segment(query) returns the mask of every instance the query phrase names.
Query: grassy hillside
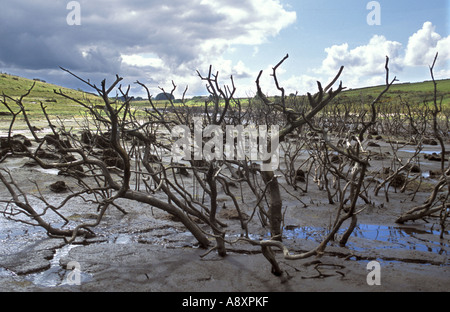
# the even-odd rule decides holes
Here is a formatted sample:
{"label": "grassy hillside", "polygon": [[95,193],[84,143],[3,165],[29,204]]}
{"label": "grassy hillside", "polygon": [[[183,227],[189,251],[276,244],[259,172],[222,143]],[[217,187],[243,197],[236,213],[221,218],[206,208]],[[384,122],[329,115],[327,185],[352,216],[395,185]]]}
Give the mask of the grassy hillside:
{"label": "grassy hillside", "polygon": [[[26,93],[34,82],[35,86],[29,96],[25,98],[24,104],[31,118],[42,118],[40,102],[44,103],[47,108],[47,111],[51,117],[69,118],[80,116],[83,109],[81,106],[65,98],[54,93],[55,88],[57,90],[61,89],[64,93],[69,95],[86,103],[90,102],[93,105],[102,105],[101,99],[94,95],[79,91],[43,82],[5,74],[0,74],[0,97],[3,93],[13,97],[18,97]],[[431,101],[433,97],[433,85],[431,81],[417,83],[412,83],[394,84],[384,98],[382,102],[387,103],[394,102],[398,103],[400,95],[403,101],[416,104],[426,101]],[[383,90],[384,86],[375,86],[366,88],[347,90],[339,95],[339,100],[357,103],[361,103],[362,100],[366,105]],[[443,97],[443,105],[445,109],[450,109],[450,79],[438,81],[438,95]],[[142,109],[149,106],[147,101],[136,101],[131,104],[137,109]],[[191,101],[187,101],[186,105],[202,105],[202,102]],[[165,105],[167,101],[154,101],[156,105],[161,106]],[[0,104],[0,112],[7,112],[7,108]],[[4,121],[8,120],[8,116],[0,116],[0,120]],[[11,102],[11,106],[15,111],[18,108]],[[241,104],[245,105],[246,101],[244,99]]]}
{"label": "grassy hillside", "polygon": [[[30,94],[22,101],[28,113],[29,117],[38,119],[42,118],[42,111],[40,105],[40,101],[45,105],[47,113],[52,117],[58,117],[65,119],[80,116],[85,109],[78,104],[62,96],[55,94],[54,90],[60,90],[65,94],[70,96],[86,104],[90,103],[93,105],[104,105],[101,98],[92,94],[55,85],[40,81],[31,80],[26,78],[5,74],[0,74],[0,97],[4,94],[17,99],[28,91],[35,82],[35,85]],[[133,101],[133,108],[138,109],[143,109],[150,106],[147,100],[143,101]],[[156,106],[161,107],[167,104],[167,100],[163,101],[153,101]],[[8,103],[13,110],[18,111],[17,106],[9,99]],[[0,105],[0,113],[8,112],[8,110],[4,105]],[[4,121],[8,120],[8,116],[0,116],[0,121]],[[192,105],[196,105],[193,101]],[[187,103],[189,106],[191,103]]]}
{"label": "grassy hillside", "polygon": [[[423,81],[425,82],[413,83],[404,83],[392,85],[388,93],[385,94],[383,102],[399,101],[399,95],[403,101],[406,101],[412,104],[422,103],[425,101],[433,101],[434,86],[432,81]],[[353,89],[344,91],[340,96],[342,98],[346,98],[350,101],[355,101],[356,103],[360,103],[362,98],[368,104],[369,100],[376,97],[386,86],[376,86],[365,88]],[[442,106],[450,110],[450,79],[445,79],[447,80],[437,80],[438,100],[443,97]]]}
{"label": "grassy hillside", "polygon": [[[87,103],[90,101],[94,105],[101,104],[101,99],[91,94],[58,86],[40,81],[35,81],[21,77],[4,74],[0,74],[0,96],[5,94],[13,98],[18,98],[29,90],[34,83],[36,84],[30,94],[23,101],[24,106],[29,113],[31,118],[38,117],[41,111],[40,102],[44,104],[49,115],[54,116],[58,116],[63,118],[76,116],[80,115],[80,106],[65,98],[54,93],[54,90],[62,90],[65,94]],[[17,106],[11,101],[7,102],[14,111],[18,110]],[[0,112],[8,112],[7,108],[0,104]]]}

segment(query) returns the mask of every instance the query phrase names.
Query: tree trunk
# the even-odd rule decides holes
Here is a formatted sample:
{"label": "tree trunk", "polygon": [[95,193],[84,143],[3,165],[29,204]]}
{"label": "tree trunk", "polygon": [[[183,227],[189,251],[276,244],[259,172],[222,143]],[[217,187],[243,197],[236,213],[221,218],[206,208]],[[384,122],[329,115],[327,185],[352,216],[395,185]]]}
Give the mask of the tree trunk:
{"label": "tree trunk", "polygon": [[226,250],[224,240],[224,236],[226,234],[218,230],[217,229],[216,213],[217,211],[217,190],[216,181],[214,177],[214,167],[211,163],[206,176],[206,181],[210,187],[211,210],[210,211],[210,221],[213,226],[213,231],[216,238],[218,253],[221,257],[226,257]]}
{"label": "tree trunk", "polygon": [[262,171],[262,176],[265,183],[268,184],[269,198],[269,217],[271,236],[272,238],[276,236],[278,237],[276,239],[281,241],[282,227],[282,200],[279,186],[277,178],[275,176],[273,171]]}

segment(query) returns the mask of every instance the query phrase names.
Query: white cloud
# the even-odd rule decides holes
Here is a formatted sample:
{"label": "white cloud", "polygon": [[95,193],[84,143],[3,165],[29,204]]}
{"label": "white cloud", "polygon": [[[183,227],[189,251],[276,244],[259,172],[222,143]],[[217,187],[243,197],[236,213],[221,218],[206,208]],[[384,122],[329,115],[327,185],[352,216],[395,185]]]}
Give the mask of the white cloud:
{"label": "white cloud", "polygon": [[325,49],[327,56],[323,61],[321,67],[314,71],[323,75],[329,75],[328,78],[336,74],[340,66],[346,67],[340,79],[344,81],[346,86],[353,88],[383,82],[385,70],[384,67],[387,55],[390,59],[390,67],[394,72],[400,70],[402,65],[401,53],[402,43],[387,40],[384,36],[374,35],[370,40],[368,44],[349,49],[349,45],[346,43],[339,45],[334,45]]}
{"label": "white cloud", "polygon": [[164,64],[163,60],[159,58],[152,55],[150,56],[143,54],[133,54],[129,55],[121,54],[122,62],[132,66],[143,67],[148,67],[161,68],[165,65]]}
{"label": "white cloud", "polygon": [[[298,93],[299,95],[303,95],[309,92],[313,94],[318,91],[317,86],[317,78],[308,75],[304,75],[296,76],[292,75],[287,79],[283,81],[284,87],[287,94],[294,93]],[[323,81],[324,85],[327,82]]]}
{"label": "white cloud", "polygon": [[431,22],[425,22],[420,30],[413,34],[409,39],[405,54],[404,63],[407,66],[427,66],[431,64],[437,52],[439,52],[439,57],[438,59],[440,63],[450,59],[450,36],[442,38],[439,34],[435,32],[435,28]]}
{"label": "white cloud", "polygon": [[202,0],[201,3],[208,6],[222,18],[220,22],[216,25],[222,30],[219,39],[227,38],[228,43],[235,44],[247,44],[251,45],[260,44],[266,41],[268,37],[275,36],[284,28],[296,21],[296,12],[292,11],[286,11],[278,0],[249,0],[245,1],[237,0]]}
{"label": "white cloud", "polygon": [[341,79],[346,86],[351,88],[382,84],[385,82],[385,59],[388,55],[390,59],[389,64],[391,79],[395,76],[400,77],[402,71],[408,68],[418,66],[428,66],[432,64],[436,52],[439,52],[439,57],[436,66],[437,70],[435,76],[441,78],[448,78],[448,65],[450,58],[450,36],[443,38],[436,32],[434,27],[431,22],[425,22],[422,28],[410,36],[406,48],[400,42],[388,40],[385,36],[375,35],[370,39],[368,43],[354,48],[350,48],[348,43],[344,43],[339,45],[334,45],[325,49],[326,56],[320,67],[313,70],[314,72],[328,78],[334,76],[341,65],[345,66]]}
{"label": "white cloud", "polygon": [[434,75],[435,79],[448,79],[450,76],[450,61],[446,61],[448,62],[443,66],[445,68],[441,68],[439,67],[434,70]]}
{"label": "white cloud", "polygon": [[240,78],[247,78],[251,76],[251,70],[245,65],[243,61],[238,61],[236,65],[233,68],[232,73],[233,77]]}

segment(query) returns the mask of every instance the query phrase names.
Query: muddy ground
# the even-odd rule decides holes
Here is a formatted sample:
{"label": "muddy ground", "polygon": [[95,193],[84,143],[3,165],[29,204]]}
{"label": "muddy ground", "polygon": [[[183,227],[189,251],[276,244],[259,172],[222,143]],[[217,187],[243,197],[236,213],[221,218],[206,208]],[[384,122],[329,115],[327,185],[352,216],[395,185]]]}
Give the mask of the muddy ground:
{"label": "muddy ground", "polygon": [[[276,254],[284,273],[280,278],[271,274],[270,265],[260,252],[260,248],[241,241],[227,245],[228,255],[223,259],[213,252],[201,257],[207,250],[197,248],[195,239],[177,222],[173,220],[164,212],[127,201],[119,202],[127,212],[126,216],[116,209],[108,210],[102,223],[94,229],[98,237],[87,240],[77,240],[74,244],[66,245],[59,239],[48,238],[44,230],[7,220],[0,215],[0,291],[168,291],[196,292],[201,291],[225,292],[348,291],[368,292],[377,291],[450,291],[450,245],[448,228],[443,240],[439,238],[440,230],[437,217],[399,225],[394,223],[397,217],[415,205],[423,203],[428,194],[424,188],[411,202],[411,190],[404,193],[390,189],[388,203],[382,190],[378,196],[370,195],[371,203],[358,217],[358,225],[345,248],[331,242],[322,256],[293,261],[284,260],[281,253]],[[293,253],[307,251],[316,246],[334,221],[336,206],[329,204],[325,193],[311,183],[306,194],[288,189],[296,198],[287,193],[283,195],[285,212],[283,241]],[[12,170],[18,182],[27,194],[37,194],[38,187],[51,203],[65,194],[54,194],[48,186],[57,181],[64,180],[70,188],[74,181],[57,175],[57,171],[24,166],[25,159],[10,158],[0,166]],[[223,195],[219,198],[221,209],[218,217],[227,224],[228,241],[236,241],[242,231],[230,204]],[[92,207],[81,201],[74,201],[62,211],[73,223],[95,218]],[[438,163],[428,161],[422,156],[421,170],[424,186],[432,186],[435,181],[428,171],[438,168]],[[367,264],[374,260],[380,263],[380,285],[369,285]],[[268,229],[261,228],[259,221],[256,217],[250,225],[251,239],[268,239]],[[256,200],[245,191],[239,199],[244,201],[249,215]],[[390,164],[390,160],[379,158],[371,163],[373,170]],[[415,147],[405,146],[399,156],[407,158]],[[424,146],[424,155],[440,149],[436,146]],[[386,142],[379,142],[382,147],[372,147],[373,152],[382,152],[380,148],[390,148]],[[79,271],[68,270],[67,265],[75,260]],[[9,198],[2,185],[0,192],[1,199]],[[31,178],[36,184],[28,183]],[[349,225],[344,223],[343,230]]]}

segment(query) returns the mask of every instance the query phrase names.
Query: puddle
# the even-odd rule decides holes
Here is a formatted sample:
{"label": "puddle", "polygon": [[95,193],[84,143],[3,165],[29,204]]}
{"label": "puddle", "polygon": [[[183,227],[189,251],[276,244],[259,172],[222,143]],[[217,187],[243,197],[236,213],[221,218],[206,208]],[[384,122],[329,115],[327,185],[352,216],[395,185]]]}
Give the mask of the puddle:
{"label": "puddle", "polygon": [[[58,286],[71,285],[68,282],[68,276],[71,271],[66,269],[61,266],[60,262],[61,258],[67,256],[69,252],[72,248],[76,247],[76,245],[65,245],[65,246],[56,250],[54,256],[50,262],[50,268],[42,272],[27,275],[26,279],[38,286],[49,287],[54,287]],[[80,271],[80,283],[91,281],[93,279],[92,275],[84,272]]]}
{"label": "puddle", "polygon": [[[450,254],[450,248],[449,231],[444,231],[444,239],[439,239],[440,230],[435,230],[418,226],[392,226],[369,224],[360,224],[354,229],[346,246],[356,251],[366,251],[376,249],[388,249],[413,250],[434,253],[441,255],[446,255]],[[330,230],[322,227],[313,227],[307,226],[303,227],[292,225],[286,225],[283,230],[283,239],[288,240],[292,240],[299,239],[312,241],[316,243],[321,243],[324,237],[328,234]],[[270,239],[270,233],[263,235],[254,235],[250,234],[250,238],[255,240]],[[337,233],[338,236],[342,235],[347,229],[342,227]],[[226,237],[233,238],[238,238],[238,234],[234,235],[230,234]],[[331,245],[337,244],[337,242],[330,242]]]}
{"label": "puddle", "polygon": [[[448,237],[449,233],[447,230],[444,234],[444,239],[439,239],[440,230],[435,230],[422,228],[411,226],[392,226],[365,224],[359,224],[354,230],[346,246],[357,251],[365,251],[373,249],[380,249],[387,248],[409,250],[414,250],[439,254],[440,255],[448,255],[450,250],[450,245]],[[289,226],[285,228],[283,236],[287,239],[303,239],[312,240],[320,243],[324,236],[328,233],[328,229],[313,227],[303,227]],[[345,231],[346,227],[338,231],[338,235],[342,235]],[[362,239],[362,242],[370,241],[370,244],[360,244],[358,239]]]}
{"label": "puddle", "polygon": [[52,175],[58,175],[60,171],[60,169],[45,169],[38,167],[36,168],[35,169],[35,170],[40,171],[40,172]]}
{"label": "puddle", "polygon": [[[429,151],[425,150],[423,150],[419,152],[419,154],[423,154],[432,155],[434,153],[438,153],[442,150],[430,150],[432,151],[428,150]],[[411,153],[415,153],[418,151],[414,150],[405,149],[401,149],[397,151],[400,152]]]}
{"label": "puddle", "polygon": [[[389,248],[398,249],[413,250],[434,253],[441,255],[448,255],[450,248],[449,240],[445,238],[449,235],[448,230],[444,234],[444,239],[439,239],[440,230],[425,229],[414,227],[408,227],[404,226],[400,227],[376,225],[362,224],[356,228],[352,234],[352,236],[374,241],[378,241],[388,243],[380,246],[379,248]],[[364,250],[364,248],[352,247],[356,248]]]}
{"label": "puddle", "polygon": [[288,239],[299,239],[312,240],[316,242],[321,242],[323,236],[327,234],[327,230],[323,228],[317,227],[312,227],[308,226],[302,227],[290,226],[286,226],[283,231],[283,238]]}

